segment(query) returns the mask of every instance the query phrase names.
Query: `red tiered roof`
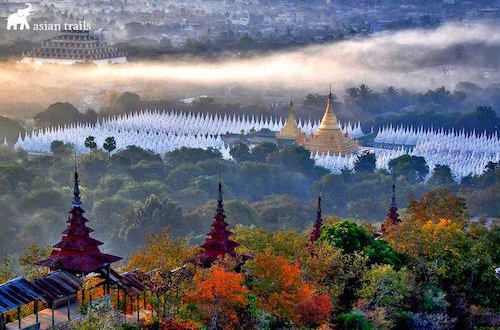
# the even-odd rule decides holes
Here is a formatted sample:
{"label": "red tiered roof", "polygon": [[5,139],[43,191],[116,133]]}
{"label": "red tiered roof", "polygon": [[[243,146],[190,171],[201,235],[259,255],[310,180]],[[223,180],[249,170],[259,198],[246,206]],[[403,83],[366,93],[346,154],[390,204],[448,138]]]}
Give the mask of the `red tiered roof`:
{"label": "red tiered roof", "polygon": [[395,189],[395,185],[393,182],[392,189],[392,195],[391,204],[389,210],[383,223],[381,226],[381,236],[385,235],[386,231],[388,225],[396,225],[400,223],[401,219],[399,218],[398,209],[396,204]]}
{"label": "red tiered roof", "polygon": [[222,184],[219,182],[219,192],[217,210],[211,230],[207,235],[205,243],[202,245],[203,251],[199,256],[199,261],[203,266],[208,267],[220,256],[223,256],[227,254],[231,255],[235,255],[235,249],[239,244],[228,237],[233,233],[225,228],[227,228],[228,224],[225,220],[222,197]]}
{"label": "red tiered roof", "polygon": [[81,207],[80,195],[78,183],[78,175],[75,170],[75,175],[74,196],[72,206],[67,220],[68,226],[63,232],[62,240],[55,245],[50,257],[37,263],[38,265],[50,267],[51,269],[64,270],[74,273],[87,274],[98,270],[122,259],[121,257],[102,253],[98,247],[104,243],[92,238],[88,235],[95,230],[86,226],[87,219],[83,216],[84,211]]}
{"label": "red tiered roof", "polygon": [[320,238],[322,232],[321,228],[323,224],[322,220],[321,201],[321,196],[318,196],[318,202],[317,213],[315,222],[313,226],[313,229],[310,235],[310,242],[314,243],[316,241]]}

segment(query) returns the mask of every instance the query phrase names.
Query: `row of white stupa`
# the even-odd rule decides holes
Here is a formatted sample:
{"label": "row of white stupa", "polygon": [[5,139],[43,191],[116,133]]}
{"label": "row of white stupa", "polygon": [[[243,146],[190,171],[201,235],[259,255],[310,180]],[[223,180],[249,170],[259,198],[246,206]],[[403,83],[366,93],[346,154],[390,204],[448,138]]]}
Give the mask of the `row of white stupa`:
{"label": "row of white stupa", "polygon": [[[258,131],[265,128],[277,132],[283,128],[285,122],[282,118],[246,116],[232,116],[215,114],[189,113],[168,112],[155,110],[144,110],[142,111],[113,117],[105,119],[97,124],[112,129],[134,129],[144,131],[155,131],[164,130],[176,134],[209,134],[214,135],[230,133],[236,134],[240,134],[241,132],[248,133],[253,130]],[[360,123],[352,124],[349,121],[347,124],[339,123],[343,133],[346,133],[353,138],[357,138],[364,135]],[[300,118],[297,125],[307,136],[316,132],[320,124],[320,121],[302,121]]]}
{"label": "row of white stupa", "polygon": [[[496,139],[496,143],[489,144],[489,148],[484,148],[477,143],[481,138],[472,136],[468,138],[460,138],[442,143],[440,139],[428,137],[423,142],[418,142],[416,146],[410,150],[401,146],[394,149],[383,149],[379,148],[373,149],[364,148],[364,150],[370,150],[376,154],[376,167],[379,169],[388,169],[388,165],[389,161],[405,154],[424,157],[429,167],[429,174],[427,178],[431,176],[436,165],[447,165],[450,169],[453,175],[455,181],[459,182],[464,176],[470,175],[477,176],[483,173],[488,162],[500,162],[500,140]],[[334,173],[340,173],[342,169],[353,169],[358,156],[354,155],[345,156],[339,155],[320,155],[316,154],[312,156],[317,165],[328,169]]]}
{"label": "row of white stupa", "polygon": [[[428,139],[441,140],[451,140],[455,141],[459,139],[462,141],[468,141],[482,145],[486,148],[498,142],[498,137],[496,132],[493,134],[489,135],[485,132],[478,135],[474,129],[472,132],[460,131],[455,131],[453,128],[447,131],[442,128],[435,130],[432,127],[427,129],[422,127],[418,128],[401,126],[397,127],[393,127],[393,125],[383,127],[379,128],[376,136],[374,142],[379,145],[398,145],[413,146],[422,141]],[[477,139],[470,140],[466,140],[471,137],[475,137]]]}
{"label": "row of white stupa", "polygon": [[[20,135],[15,147],[24,149],[32,153],[49,153],[51,141],[58,140],[73,144],[77,153],[89,152],[84,143],[86,136],[94,136],[98,146],[102,146],[107,136],[115,137],[118,150],[132,145],[151,150],[161,155],[183,147],[210,148],[219,149],[226,159],[230,159],[229,150],[221,139],[220,134],[248,132],[265,128],[275,131],[280,130],[283,124],[281,119],[267,118],[244,117],[153,111],[147,110],[140,112],[104,119],[94,125],[86,124],[76,124],[68,126],[38,130],[27,134],[23,139]],[[500,142],[497,135],[455,133],[452,129],[449,133],[441,129],[437,131],[390,126],[380,130],[375,140],[379,143],[390,145],[391,149],[376,149],[377,168],[387,168],[388,161],[407,152],[404,148],[392,149],[402,141],[414,141],[414,147],[409,154],[425,157],[431,171],[436,164],[449,165],[457,181],[467,174],[480,175],[488,161],[499,161],[500,149]],[[334,172],[339,172],[343,168],[353,168],[357,156],[323,155],[311,155],[317,164]],[[359,124],[343,126],[343,131],[354,137],[364,135]],[[299,126],[307,135],[317,130],[319,122],[313,124],[309,121],[305,124],[299,121]]]}
{"label": "row of white stupa", "polygon": [[[220,135],[228,133],[238,134],[244,132],[258,131],[265,128],[275,131],[280,131],[284,124],[281,119],[247,116],[236,116],[167,112],[146,110],[139,112],[106,118],[94,125],[88,124],[74,124],[61,127],[52,127],[30,132],[25,138],[19,136],[16,146],[35,153],[49,153],[51,141],[57,140],[72,143],[78,153],[87,151],[84,145],[84,138],[91,135],[95,137],[98,146],[102,146],[106,137],[113,136],[117,142],[117,148],[121,149],[129,145],[136,145],[146,149],[150,149],[162,155],[167,152],[177,149],[183,146],[197,146],[203,148],[216,148],[221,146]],[[349,123],[342,126],[343,132],[355,137],[363,135],[360,123],[353,125]],[[317,130],[319,122],[312,124],[309,120],[305,123],[299,122],[299,126],[307,135]]]}

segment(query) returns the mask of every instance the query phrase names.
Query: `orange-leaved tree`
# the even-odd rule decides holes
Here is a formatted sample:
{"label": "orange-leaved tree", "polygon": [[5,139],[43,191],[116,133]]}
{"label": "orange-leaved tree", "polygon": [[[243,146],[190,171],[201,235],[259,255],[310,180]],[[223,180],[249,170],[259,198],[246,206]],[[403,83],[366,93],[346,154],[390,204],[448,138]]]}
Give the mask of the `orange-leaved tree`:
{"label": "orange-leaved tree", "polygon": [[464,232],[468,224],[468,217],[465,202],[460,198],[455,196],[448,190],[439,188],[429,192],[423,195],[419,201],[412,200],[402,223],[396,226],[389,228],[385,236],[386,240],[397,250],[412,255],[418,255],[427,254],[430,247],[426,244],[432,244],[447,245],[450,241],[450,237],[453,242],[453,236],[444,234],[449,231],[454,232]]}
{"label": "orange-leaved tree", "polygon": [[315,328],[320,325],[324,323],[329,319],[332,309],[332,305],[330,299],[328,295],[322,294],[324,295],[315,295],[311,297],[297,306],[297,313],[300,317],[300,323]]}
{"label": "orange-leaved tree", "polygon": [[132,254],[130,258],[129,269],[139,269],[144,272],[148,272],[152,270],[164,270],[169,271],[182,265],[189,259],[193,258],[196,253],[196,249],[189,247],[185,239],[175,238],[170,237],[168,229],[164,229],[162,233],[155,233],[147,237],[143,244],[140,252]]}
{"label": "orange-leaved tree", "polygon": [[248,304],[245,298],[248,290],[243,283],[243,276],[238,273],[229,271],[218,265],[214,265],[210,269],[206,270],[201,269],[195,274],[192,287],[186,293],[184,297],[184,302],[193,305],[200,317],[205,323],[215,327],[220,327],[226,329],[236,328],[239,322],[239,314]]}
{"label": "orange-leaved tree", "polygon": [[[285,258],[281,256],[274,256],[267,254],[261,254],[256,256],[254,260],[248,263],[248,275],[251,285],[252,293],[256,295],[259,307],[282,321],[291,321],[299,325],[303,321],[310,321],[308,311],[310,307],[307,302],[314,297],[313,291],[309,285],[302,280],[300,265],[297,262],[291,263]],[[322,309],[328,309],[328,314],[331,307],[322,303]],[[299,313],[302,307],[303,314]],[[318,301],[325,298],[320,298]]]}

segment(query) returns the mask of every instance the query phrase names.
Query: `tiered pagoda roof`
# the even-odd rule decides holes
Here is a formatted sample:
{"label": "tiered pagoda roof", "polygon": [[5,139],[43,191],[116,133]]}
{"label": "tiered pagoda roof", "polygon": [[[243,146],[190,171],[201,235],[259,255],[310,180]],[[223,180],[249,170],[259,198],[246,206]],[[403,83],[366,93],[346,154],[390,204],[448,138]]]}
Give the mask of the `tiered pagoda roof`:
{"label": "tiered pagoda roof", "polygon": [[87,30],[62,30],[60,34],[51,39],[43,41],[41,45],[24,54],[23,62],[35,61],[42,62],[67,62],[68,64],[78,62],[93,62],[97,63],[110,62],[126,62],[126,52],[122,51],[115,47],[109,47],[106,43],[101,41],[97,36],[93,35]]}
{"label": "tiered pagoda roof", "polygon": [[123,258],[108,254],[102,253],[99,248],[103,243],[89,236],[93,229],[86,226],[87,219],[83,216],[84,211],[81,207],[80,193],[78,182],[78,174],[75,169],[74,178],[74,194],[72,206],[67,220],[68,226],[63,232],[62,240],[54,246],[54,248],[48,259],[37,262],[38,265],[49,267],[54,270],[65,270],[77,274],[87,274],[101,269],[108,266],[113,263]]}
{"label": "tiered pagoda roof", "polygon": [[281,130],[276,136],[279,139],[292,140],[296,140],[301,132],[297,125],[294,112],[293,102],[291,99],[290,104],[290,108],[288,117],[284,126]]}
{"label": "tiered pagoda roof", "polygon": [[337,119],[333,111],[333,104],[331,90],[328,96],[328,101],[326,109],[319,128],[316,133],[307,138],[302,133],[299,137],[298,142],[311,152],[317,152],[320,154],[328,154],[332,155],[337,154],[349,154],[356,153],[359,149],[359,145],[356,140],[349,138],[347,134],[343,134],[338,124]]}
{"label": "tiered pagoda roof", "polygon": [[321,196],[318,196],[318,201],[316,217],[313,227],[313,229],[310,235],[310,242],[313,243],[319,239],[321,235],[322,231],[322,227],[323,223],[322,219],[321,200]]}
{"label": "tiered pagoda roof", "polygon": [[222,194],[222,185],[219,181],[219,191],[217,209],[210,231],[207,235],[205,242],[201,247],[203,250],[199,257],[199,263],[208,268],[218,257],[228,255],[236,255],[235,248],[239,246],[239,244],[228,237],[233,233],[227,229],[228,224],[225,220],[226,217],[224,213]]}
{"label": "tiered pagoda roof", "polygon": [[382,225],[381,226],[381,230],[382,236],[385,235],[388,226],[398,225],[401,221],[400,217],[399,216],[398,210],[396,202],[395,189],[395,185],[393,182],[392,189],[392,193],[391,204],[385,219]]}

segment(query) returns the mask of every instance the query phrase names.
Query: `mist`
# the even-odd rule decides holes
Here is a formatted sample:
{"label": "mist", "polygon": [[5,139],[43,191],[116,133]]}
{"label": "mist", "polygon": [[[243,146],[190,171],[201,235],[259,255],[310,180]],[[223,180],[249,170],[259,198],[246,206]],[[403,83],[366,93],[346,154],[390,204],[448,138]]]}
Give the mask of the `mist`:
{"label": "mist", "polygon": [[443,86],[452,89],[459,81],[468,81],[484,86],[499,82],[500,26],[486,23],[473,24],[451,23],[432,30],[409,30],[323,45],[318,45],[245,59],[210,61],[206,60],[147,62],[136,62],[127,64],[102,67],[80,65],[66,66],[44,65],[37,67],[10,62],[0,64],[0,112],[14,114],[19,117],[27,116],[34,108],[39,110],[56,101],[69,101],[80,107],[84,102],[84,98],[90,96],[102,103],[103,94],[107,91],[134,91],[147,98],[184,97],[196,93],[211,94],[226,98],[232,97],[227,92],[229,87],[240,86],[260,93],[275,90],[293,90],[297,93],[326,91],[330,82],[335,91],[342,94],[346,87],[363,82],[374,88],[379,88],[390,85],[411,90],[423,90]]}

